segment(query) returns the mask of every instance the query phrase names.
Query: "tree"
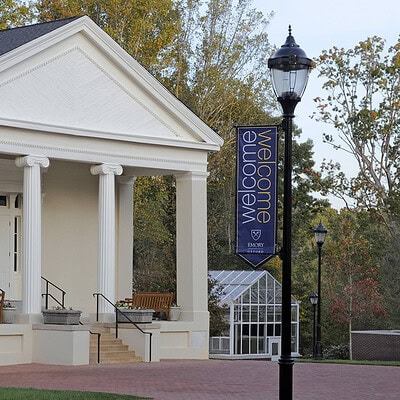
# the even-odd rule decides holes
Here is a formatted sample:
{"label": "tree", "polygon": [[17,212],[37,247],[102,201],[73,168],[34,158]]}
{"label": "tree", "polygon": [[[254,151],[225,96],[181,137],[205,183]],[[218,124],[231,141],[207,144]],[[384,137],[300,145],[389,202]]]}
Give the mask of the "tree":
{"label": "tree", "polygon": [[135,290],[161,292],[176,292],[175,227],[175,186],[172,176],[155,176],[153,177],[141,177],[137,179],[134,185],[134,251],[133,286]]}
{"label": "tree", "polygon": [[33,21],[33,15],[30,3],[25,1],[11,0],[3,0],[0,4],[0,30],[14,27],[23,25]]}
{"label": "tree", "polygon": [[325,309],[329,311],[331,321],[340,325],[347,325],[347,335],[350,345],[350,355],[351,353],[351,332],[356,321],[362,329],[367,320],[369,327],[374,319],[386,317],[386,311],[383,306],[383,296],[379,284],[379,265],[371,249],[370,242],[363,233],[365,228],[358,219],[357,214],[347,211],[342,211],[333,223],[334,226],[330,229],[330,238],[325,247],[324,257],[323,290],[323,299],[326,304]]}
{"label": "tree", "polygon": [[227,319],[227,315],[229,315],[229,307],[225,304],[220,304],[221,297],[223,296],[223,287],[217,281],[208,276],[208,309],[210,316],[209,327],[210,325],[210,336],[218,336],[225,335],[227,330],[229,329],[229,323]]}
{"label": "tree", "polygon": [[356,201],[356,206],[362,209],[374,208],[380,211],[383,219],[391,229],[392,233],[398,234],[399,196],[400,176],[399,172],[400,146],[400,40],[385,53],[384,40],[375,36],[359,43],[354,49],[345,50],[334,47],[325,52],[316,60],[319,76],[325,78],[324,88],[328,93],[326,98],[315,98],[318,110],[314,115],[319,120],[334,126],[338,135],[324,134],[325,141],[331,144],[334,148],[343,150],[351,154],[357,162],[359,169],[357,176],[350,178],[339,171],[340,165],[333,163],[324,164],[324,168],[330,172],[326,181],[331,188],[327,188],[343,198],[347,195]]}
{"label": "tree", "polygon": [[91,18],[120,45],[131,55],[155,75],[161,75],[163,71],[168,70],[171,62],[172,45],[180,26],[178,13],[174,6],[174,0],[148,0],[144,1],[128,0],[89,0],[85,1],[73,0],[39,0],[35,3],[40,22],[80,15],[87,15]]}

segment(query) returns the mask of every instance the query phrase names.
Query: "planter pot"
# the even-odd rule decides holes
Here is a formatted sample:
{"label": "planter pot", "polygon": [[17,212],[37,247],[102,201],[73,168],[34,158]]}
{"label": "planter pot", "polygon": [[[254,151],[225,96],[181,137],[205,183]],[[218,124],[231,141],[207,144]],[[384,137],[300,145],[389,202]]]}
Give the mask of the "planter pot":
{"label": "planter pot", "polygon": [[78,325],[80,320],[81,312],[80,310],[69,310],[66,309],[62,310],[43,310],[42,312],[45,324],[73,325]]}
{"label": "planter pot", "polygon": [[170,319],[171,321],[175,321],[179,320],[180,315],[181,311],[181,307],[170,307],[170,315],[169,313]]}
{"label": "planter pot", "polygon": [[14,323],[16,311],[16,308],[14,307],[6,307],[8,308],[3,308],[2,315],[3,315],[2,320],[3,323],[8,324]]}
{"label": "planter pot", "polygon": [[127,323],[131,322],[138,323],[151,323],[154,311],[155,310],[149,309],[126,309],[122,308],[120,309],[124,314],[117,312],[117,321],[120,323]]}

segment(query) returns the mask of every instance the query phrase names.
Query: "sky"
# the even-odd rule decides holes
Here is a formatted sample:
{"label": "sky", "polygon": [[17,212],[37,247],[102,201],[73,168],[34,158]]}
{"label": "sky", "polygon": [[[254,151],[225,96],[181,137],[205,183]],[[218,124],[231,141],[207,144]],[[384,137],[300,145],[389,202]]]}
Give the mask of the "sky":
{"label": "sky", "polygon": [[[269,36],[270,43],[279,47],[284,43],[288,34],[288,25],[292,25],[292,33],[296,42],[306,53],[309,58],[318,57],[322,52],[335,46],[341,48],[349,49],[371,36],[378,36],[386,40],[388,46],[396,43],[400,33],[399,17],[400,13],[400,0],[336,0],[332,2],[325,2],[313,0],[253,0],[253,7],[268,15],[273,11],[274,15],[271,19],[267,32]],[[342,151],[333,150],[331,146],[322,142],[322,136],[323,132],[333,133],[328,125],[311,119],[310,116],[315,109],[313,98],[320,96],[324,97],[326,93],[321,87],[322,83],[315,70],[310,76],[308,85],[301,101],[296,108],[294,121],[302,130],[301,140],[313,139],[314,145],[314,158],[317,168],[324,159],[336,161],[341,163],[343,171],[350,174],[356,170],[354,160]],[[330,198],[333,206],[340,209],[344,204],[339,201]]]}

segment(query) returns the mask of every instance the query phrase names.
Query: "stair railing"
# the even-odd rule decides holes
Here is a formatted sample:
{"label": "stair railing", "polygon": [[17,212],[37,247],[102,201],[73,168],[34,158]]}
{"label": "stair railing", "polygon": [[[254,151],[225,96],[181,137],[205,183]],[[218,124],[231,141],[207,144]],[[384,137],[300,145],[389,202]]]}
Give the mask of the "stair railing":
{"label": "stair railing", "polygon": [[89,330],[89,333],[92,335],[97,335],[97,363],[100,364],[100,347],[101,333],[93,332]]}
{"label": "stair railing", "polygon": [[102,298],[111,305],[113,306],[116,315],[115,322],[116,338],[118,338],[118,313],[119,313],[123,316],[124,316],[127,321],[132,324],[142,333],[150,336],[149,349],[149,362],[151,362],[152,358],[152,335],[154,335],[150,332],[146,332],[138,326],[135,322],[131,320],[129,314],[122,311],[113,303],[101,293],[93,293],[93,297],[96,297],[96,320],[98,323],[99,317],[99,301],[100,297]]}
{"label": "stair railing", "polygon": [[[97,363],[100,364],[100,347],[101,333],[96,332],[92,332],[90,329],[89,332],[92,335],[97,335]],[[80,325],[84,325],[80,320],[79,323]]]}
{"label": "stair railing", "polygon": [[[42,297],[45,297],[45,309],[48,309],[49,303],[49,297],[61,307],[64,309],[65,307],[65,298],[66,292],[58,286],[42,276],[41,275],[41,279],[46,282],[45,283],[45,293],[42,293]],[[61,296],[61,300],[59,300],[51,293],[50,292],[50,287],[54,288],[60,292]]]}
{"label": "stair railing", "polygon": [[[65,298],[66,292],[58,286],[44,277],[42,275],[41,278],[45,283],[46,286],[45,293],[42,294],[42,297],[45,297],[45,309],[48,309],[49,303],[49,297],[54,301],[61,307],[65,310]],[[93,332],[89,330],[90,335],[97,335],[97,363],[100,363],[100,345],[101,333],[99,333]],[[61,300],[59,300],[49,291],[50,287],[54,288],[60,292],[61,296]],[[84,324],[80,321],[78,322],[82,325]]]}

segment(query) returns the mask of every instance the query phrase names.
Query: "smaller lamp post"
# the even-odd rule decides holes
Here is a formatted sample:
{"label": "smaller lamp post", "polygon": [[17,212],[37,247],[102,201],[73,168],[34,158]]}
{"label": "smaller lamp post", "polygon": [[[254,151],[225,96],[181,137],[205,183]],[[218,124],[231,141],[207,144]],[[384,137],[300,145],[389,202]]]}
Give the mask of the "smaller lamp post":
{"label": "smaller lamp post", "polygon": [[316,308],[318,301],[318,295],[316,292],[312,292],[310,296],[309,297],[311,303],[313,307],[313,330],[312,349],[312,353],[314,360],[316,356]]}
{"label": "smaller lamp post", "polygon": [[315,240],[318,247],[318,297],[317,320],[317,333],[315,349],[315,359],[321,360],[323,358],[323,354],[321,338],[321,277],[321,250],[325,240],[327,233],[327,229],[323,226],[321,221],[318,226],[314,229]]}

